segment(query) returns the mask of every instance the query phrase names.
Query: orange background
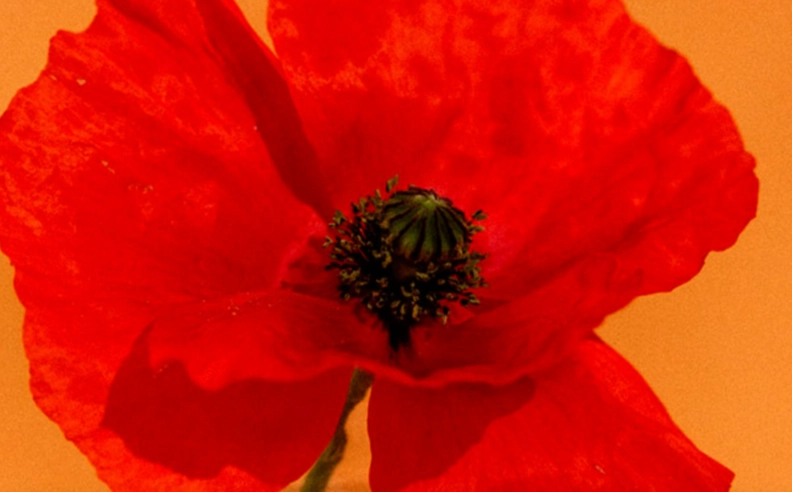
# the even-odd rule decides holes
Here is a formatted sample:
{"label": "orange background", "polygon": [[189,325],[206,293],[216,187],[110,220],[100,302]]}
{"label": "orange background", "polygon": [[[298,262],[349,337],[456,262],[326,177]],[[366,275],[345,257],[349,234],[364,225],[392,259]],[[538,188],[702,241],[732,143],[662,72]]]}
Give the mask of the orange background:
{"label": "orange background", "polygon": [[[701,276],[672,293],[641,299],[609,319],[599,332],[635,365],[649,381],[684,431],[705,451],[737,472],[734,491],[792,491],[792,329],[792,276],[786,245],[792,244],[792,122],[792,2],[788,0],[628,0],[628,10],[666,44],[686,54],[703,81],[734,114],[749,149],[756,155],[762,184],[759,214],[733,249],[710,257]],[[16,492],[80,492],[107,491],[85,459],[35,407],[27,389],[27,366],[21,343],[22,312],[11,287],[12,272],[4,256],[0,260],[0,460],[0,490]],[[4,0],[0,5],[0,109],[4,109],[17,89],[32,82],[45,63],[48,40],[57,29],[80,30],[87,26],[94,12],[93,0]],[[348,475],[347,470],[366,465],[366,445],[362,438],[364,411],[357,411],[351,465],[346,465],[336,483]],[[248,0],[239,2],[260,32],[264,27],[265,1]]]}

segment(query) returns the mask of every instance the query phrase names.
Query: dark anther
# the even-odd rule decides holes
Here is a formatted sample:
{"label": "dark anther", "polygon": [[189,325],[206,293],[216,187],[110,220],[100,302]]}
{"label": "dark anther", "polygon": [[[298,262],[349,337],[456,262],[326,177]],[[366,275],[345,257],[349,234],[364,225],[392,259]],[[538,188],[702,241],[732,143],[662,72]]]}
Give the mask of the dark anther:
{"label": "dark anther", "polygon": [[370,311],[377,315],[389,333],[390,346],[395,350],[410,345],[410,330],[426,316],[437,318],[445,323],[450,313],[448,303],[457,302],[464,306],[478,304],[478,299],[469,289],[485,286],[478,264],[486,256],[469,249],[472,236],[483,228],[472,222],[484,220],[486,216],[479,210],[469,219],[447,199],[439,196],[433,191],[410,186],[407,190],[392,192],[399,176],[387,181],[386,192],[391,195],[384,199],[379,190],[353,204],[351,219],[338,210],[329,226],[335,230],[335,237],[328,237],[324,246],[331,248],[329,269],[338,269],[340,296],[345,300],[356,298]]}

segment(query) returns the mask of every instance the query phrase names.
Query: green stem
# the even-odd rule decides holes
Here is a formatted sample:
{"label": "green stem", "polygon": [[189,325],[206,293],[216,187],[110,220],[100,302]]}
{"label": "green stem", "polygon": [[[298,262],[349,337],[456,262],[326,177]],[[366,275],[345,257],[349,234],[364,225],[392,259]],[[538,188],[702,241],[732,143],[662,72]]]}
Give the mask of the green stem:
{"label": "green stem", "polygon": [[371,373],[356,368],[351,379],[347,397],[335,433],[330,442],[313,466],[307,475],[305,481],[300,490],[302,492],[321,492],[325,491],[334,470],[343,458],[348,439],[345,428],[348,418],[353,409],[362,401],[373,381],[374,377]]}

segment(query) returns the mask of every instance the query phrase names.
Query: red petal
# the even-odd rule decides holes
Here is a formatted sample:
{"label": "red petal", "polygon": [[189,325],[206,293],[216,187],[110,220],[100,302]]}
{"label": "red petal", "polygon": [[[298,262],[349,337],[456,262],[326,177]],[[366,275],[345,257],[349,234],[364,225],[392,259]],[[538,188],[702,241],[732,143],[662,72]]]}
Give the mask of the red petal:
{"label": "red petal", "polygon": [[105,292],[114,285],[156,304],[169,297],[188,298],[227,294],[274,284],[284,256],[301,236],[305,223],[312,220],[311,212],[294,199],[278,177],[244,96],[225,72],[224,60],[208,49],[203,21],[189,2],[178,2],[162,13],[155,4],[118,2],[120,10],[101,2],[99,17],[84,35],[61,33],[53,41],[49,64],[39,81],[19,94],[2,119],[0,149],[4,165],[4,208],[9,217],[3,224],[4,248],[21,270],[62,276]]}
{"label": "red petal", "polygon": [[195,0],[201,12],[208,35],[223,61],[225,70],[238,86],[255,118],[258,132],[266,143],[271,156],[281,176],[292,188],[299,198],[327,217],[334,212],[325,185],[321,180],[315,153],[303,131],[302,123],[290,96],[287,85],[273,62],[273,55],[249,25],[235,3],[230,0]]}
{"label": "red petal", "polygon": [[[79,352],[75,344],[53,343],[51,336],[60,336],[53,326],[83,330],[85,304],[63,306],[57,310],[29,309],[26,319],[26,343],[31,366],[31,387],[39,407],[60,425],[67,437],[75,442],[94,464],[101,478],[115,490],[135,492],[142,490],[278,490],[307,470],[331,438],[346,394],[350,371],[342,369],[330,371],[302,381],[274,382],[259,380],[241,380],[217,390],[208,390],[196,384],[178,360],[156,365],[149,362],[153,345],[148,335],[136,340],[132,354],[121,334],[143,322],[135,312],[122,313],[117,301],[103,299],[102,306],[118,319],[93,320],[108,330],[79,340],[83,348]],[[118,366],[110,364],[115,357],[119,359]],[[89,351],[94,355],[91,359],[83,354]]]}
{"label": "red petal", "polygon": [[[316,225],[317,215],[294,198],[271,162],[267,144],[289,138],[293,126],[272,136],[274,115],[263,114],[264,99],[251,108],[251,83],[278,83],[273,67],[259,67],[243,82],[233,69],[244,60],[228,57],[226,34],[237,40],[247,27],[232,20],[236,14],[215,2],[161,1],[99,1],[99,16],[84,34],[61,33],[53,40],[49,64],[38,81],[18,95],[0,121],[1,200],[0,241],[17,268],[16,287],[27,309],[25,335],[31,367],[33,392],[40,406],[97,465],[104,480],[120,489],[229,489],[237,478],[254,490],[284,483],[304,471],[325,443],[335,423],[346,383],[339,372],[301,383],[292,390],[275,383],[256,383],[237,393],[212,393],[193,387],[180,375],[172,389],[184,392],[180,413],[187,421],[211,417],[212,428],[201,445],[233,442],[240,429],[230,429],[240,412],[232,402],[246,401],[254,408],[266,393],[280,400],[261,413],[261,426],[283,430],[279,437],[257,443],[241,440],[237,449],[185,468],[162,457],[163,468],[136,458],[124,446],[146,458],[152,442],[134,428],[165,427],[175,422],[124,422],[133,415],[105,408],[111,383],[126,402],[134,395],[149,395],[131,383],[129,392],[115,375],[146,326],[173,306],[278,285],[285,259]],[[305,407],[316,427],[282,417],[302,418],[294,405]],[[326,390],[334,395],[322,403],[306,403],[306,397]],[[104,412],[127,442],[100,426]],[[272,456],[287,450],[281,463]],[[151,402],[157,410],[169,402]],[[250,464],[265,455],[268,461]]]}
{"label": "red petal", "polygon": [[533,379],[527,378],[504,387],[475,384],[461,384],[438,390],[418,389],[378,380],[373,387],[369,409],[369,429],[372,451],[371,486],[377,492],[403,490],[427,491],[492,489],[503,490],[610,490],[709,491],[728,490],[733,474],[700,452],[674,425],[664,409],[643,380],[621,357],[599,341],[588,341],[581,345],[572,361]]}
{"label": "red petal", "polygon": [[349,308],[337,302],[284,291],[276,290],[268,293],[244,294],[210,302],[185,305],[160,318],[153,324],[148,340],[151,365],[155,368],[177,361],[184,366],[191,378],[204,389],[219,389],[235,382],[253,378],[281,382],[298,381],[318,377],[325,372],[346,366],[350,377],[354,357],[369,358],[375,355],[387,360],[388,354],[384,331],[360,324]]}
{"label": "red petal", "polygon": [[[429,162],[431,177],[437,176],[431,154],[441,143],[450,126],[462,112],[467,96],[467,69],[462,60],[446,60],[450,46],[438,46],[437,37],[444,37],[448,43],[453,43],[454,31],[443,26],[444,7],[418,2],[347,0],[327,2],[271,0],[269,4],[269,27],[288,82],[310,139],[319,154],[321,179],[328,184],[335,206],[346,210],[349,203],[384,186],[385,182],[398,173],[409,182],[429,186],[444,186],[446,181],[419,179]],[[421,8],[425,5],[426,19],[420,18]]]}
{"label": "red petal", "polygon": [[[151,369],[148,362],[147,343],[145,337],[121,367],[111,388],[102,425],[118,434],[132,453],[150,462],[161,464],[190,478],[207,479],[218,477],[206,490],[278,490],[304,473],[312,464],[332,437],[345,397],[352,370],[341,370],[325,373],[312,380],[286,383],[249,380],[226,386],[219,391],[208,391],[195,385],[189,378],[184,368],[178,363]],[[171,478],[160,473],[146,474],[140,463],[126,463],[124,473],[138,484],[140,479],[131,473],[140,472],[152,477],[151,489],[157,483],[162,491]],[[229,465],[248,473],[250,477],[223,477],[220,472]],[[88,452],[99,468],[106,464],[107,456]],[[114,486],[119,478],[113,474],[106,480]],[[129,490],[141,490],[132,485]]]}
{"label": "red petal", "polygon": [[[271,1],[270,27],[297,105],[319,154],[336,205],[343,206],[399,173],[403,182],[436,189],[468,212],[484,209],[486,231],[475,238],[474,248],[491,254],[482,264],[489,287],[476,293],[483,303],[475,312],[488,314],[453,333],[434,334],[424,350],[440,355],[413,362],[415,374],[470,365],[488,366],[492,353],[523,374],[535,354],[577,338],[638,295],[673,289],[698,273],[708,252],[728,248],[755,213],[757,194],[752,157],[745,152],[731,117],[700,84],[683,58],[663,47],[630,19],[617,0],[566,2],[539,0],[527,7],[516,0],[493,2],[420,2],[344,0],[318,6],[309,0]],[[448,355],[447,339],[459,338],[457,346],[482,356]],[[499,379],[517,377],[502,369]],[[480,370],[473,377],[487,379]],[[497,348],[489,339],[501,339]]]}

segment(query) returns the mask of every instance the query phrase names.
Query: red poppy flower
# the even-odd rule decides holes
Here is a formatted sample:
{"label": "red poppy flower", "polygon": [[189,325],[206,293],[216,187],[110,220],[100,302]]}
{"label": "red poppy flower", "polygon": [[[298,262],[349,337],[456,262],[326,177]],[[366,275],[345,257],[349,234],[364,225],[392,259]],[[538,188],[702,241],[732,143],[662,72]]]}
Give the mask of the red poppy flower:
{"label": "red poppy flower", "polygon": [[[727,490],[732,474],[697,450],[678,430],[638,374],[591,332],[605,317],[640,295],[673,289],[699,272],[707,252],[728,248],[755,213],[757,183],[731,117],[696,79],[687,63],[630,20],[619,1],[463,1],[273,0],[269,10],[278,59],[261,43],[230,0],[98,0],[99,14],[85,33],[56,35],[47,66],[37,82],[19,93],[0,122],[3,201],[0,241],[16,267],[16,289],[26,308],[25,335],[35,401],[96,466],[99,476],[115,490],[276,490],[303,474],[331,439],[354,366],[375,373],[368,418],[372,457],[370,479],[373,490]],[[480,306],[453,309],[446,326],[431,318],[409,329],[409,348],[393,346],[376,317],[337,297],[337,272],[323,270],[329,259],[321,244],[333,212],[366,195],[398,173],[403,182],[434,190],[467,214],[483,208],[489,217],[472,245],[489,256],[480,266],[489,288],[476,290]]]}

